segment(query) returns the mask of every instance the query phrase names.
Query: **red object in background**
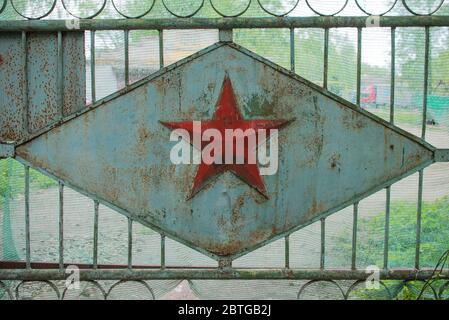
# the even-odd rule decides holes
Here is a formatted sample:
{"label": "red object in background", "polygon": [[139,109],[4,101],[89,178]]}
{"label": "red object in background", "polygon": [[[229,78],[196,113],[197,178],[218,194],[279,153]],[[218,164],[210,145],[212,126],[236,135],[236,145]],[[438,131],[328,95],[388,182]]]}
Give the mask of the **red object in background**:
{"label": "red object in background", "polygon": [[377,91],[375,86],[374,85],[370,85],[367,89],[365,95],[366,93],[366,96],[361,98],[361,103],[376,103],[377,95]]}

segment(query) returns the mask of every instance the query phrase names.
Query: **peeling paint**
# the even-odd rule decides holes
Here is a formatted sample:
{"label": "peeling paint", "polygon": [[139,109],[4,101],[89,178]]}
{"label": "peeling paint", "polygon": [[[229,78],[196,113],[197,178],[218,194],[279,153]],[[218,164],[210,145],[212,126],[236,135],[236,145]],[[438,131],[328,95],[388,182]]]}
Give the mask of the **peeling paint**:
{"label": "peeling paint", "polygon": [[[142,82],[138,85],[67,121],[55,128],[18,147],[17,154],[32,165],[41,168],[107,203],[120,208],[135,220],[163,231],[168,236],[218,257],[237,255],[255,248],[325,216],[433,162],[433,151],[425,144],[344,101],[333,97],[325,91],[236,45],[227,44],[213,47]],[[196,165],[173,165],[168,157],[174,142],[169,141],[170,132],[158,121],[200,120],[212,116],[221,86],[215,83],[219,78],[221,82],[226,73],[232,78],[238,101],[246,114],[259,118],[296,118],[294,122],[279,132],[279,170],[275,175],[263,177],[271,199],[263,199],[257,192],[228,172],[218,177],[192,199],[186,202],[197,169]]]}
{"label": "peeling paint", "polygon": [[85,107],[85,72],[84,49],[84,34],[77,32],[63,33],[63,63],[64,67],[63,94],[64,106],[58,106],[57,69],[58,47],[56,33],[27,33],[26,56],[24,52],[21,33],[0,33],[0,91],[4,97],[0,101],[0,141],[21,141],[27,138],[31,132],[36,132],[60,120],[60,114],[66,115],[75,113]]}

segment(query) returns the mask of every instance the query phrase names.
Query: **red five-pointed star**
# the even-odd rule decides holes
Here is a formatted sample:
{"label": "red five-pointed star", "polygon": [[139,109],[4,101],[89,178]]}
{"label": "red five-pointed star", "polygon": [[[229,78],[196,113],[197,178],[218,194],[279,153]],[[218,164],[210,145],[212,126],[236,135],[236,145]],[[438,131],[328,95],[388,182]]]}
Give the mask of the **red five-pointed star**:
{"label": "red five-pointed star", "polygon": [[[257,129],[266,129],[266,139],[268,139],[270,134],[270,129],[278,129],[292,120],[244,120],[238,109],[231,81],[226,74],[214,116],[212,120],[201,121],[201,132],[195,132],[201,136],[204,131],[208,129],[217,129],[223,138],[221,150],[225,150],[225,129],[242,129],[243,132],[248,129],[252,128],[256,133],[256,146],[264,142],[257,136]],[[234,155],[235,159],[240,156],[244,159],[243,164],[236,164],[235,161],[231,164],[226,164],[223,156],[223,161],[219,164],[207,164],[202,161],[197,172],[189,198],[191,198],[206,185],[206,182],[215,176],[226,171],[230,171],[242,180],[268,198],[267,190],[261,177],[259,171],[257,164],[251,164],[248,160],[248,145],[245,139],[244,154],[240,155],[237,150],[235,140],[233,144]],[[171,130],[180,129],[188,130],[191,140],[194,135],[194,128],[193,121],[183,121],[179,122],[160,122]],[[201,143],[201,151],[210,142],[208,141]]]}

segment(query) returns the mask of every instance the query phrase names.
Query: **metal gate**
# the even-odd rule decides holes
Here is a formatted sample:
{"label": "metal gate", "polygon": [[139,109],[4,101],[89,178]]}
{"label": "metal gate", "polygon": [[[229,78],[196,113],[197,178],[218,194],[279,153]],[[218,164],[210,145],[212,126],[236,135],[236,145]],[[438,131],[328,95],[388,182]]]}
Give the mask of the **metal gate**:
{"label": "metal gate", "polygon": [[[282,6],[275,1],[243,1],[239,8],[202,0],[194,10],[185,4],[176,6],[167,1],[148,1],[148,7],[136,6],[141,12],[135,13],[126,6],[126,1],[98,1],[82,10],[70,1],[48,1],[49,8],[24,7],[20,1],[4,0],[0,5],[0,29],[0,87],[2,92],[0,122],[1,158],[15,158],[24,168],[25,261],[0,261],[0,286],[11,299],[20,298],[20,288],[31,281],[49,285],[60,299],[68,292],[61,281],[71,277],[67,266],[78,267],[80,280],[93,284],[106,299],[115,287],[127,282],[139,283],[155,298],[150,280],[291,280],[300,299],[311,286],[322,283],[335,286],[343,299],[349,299],[368,280],[378,276],[382,298],[396,298],[398,285],[438,279],[434,285],[427,283],[430,298],[444,298],[447,293],[447,269],[436,270],[420,264],[423,202],[424,169],[436,162],[449,162],[449,149],[435,146],[426,140],[429,120],[429,79],[433,28],[449,28],[448,4],[441,0],[416,8],[406,1],[392,1],[383,12],[371,13],[364,2],[347,0],[334,12],[320,12],[315,1],[284,1]],[[257,164],[185,165],[178,166],[168,161],[175,140],[170,139],[170,130],[184,129],[195,137],[195,120],[214,129],[231,122],[236,128],[279,129],[279,136],[266,138],[268,148],[279,140],[279,164],[276,173],[260,177]],[[424,38],[420,129],[418,133],[395,125],[397,78],[396,36],[398,28],[419,28]],[[54,263],[33,261],[31,254],[30,170],[36,170],[58,182],[58,261]],[[363,98],[362,77],[363,36],[372,28],[389,28],[391,56],[386,121],[363,107]],[[414,261],[414,267],[390,266],[389,253],[392,185],[414,173],[418,175]],[[92,263],[64,261],[64,203],[65,187],[75,190],[93,200]],[[378,192],[385,192],[385,213],[383,229],[383,264],[377,268],[357,268],[359,205],[362,200]],[[123,89],[97,100],[96,33],[107,30],[122,32],[124,41]],[[331,32],[339,28],[353,28],[356,35],[355,85],[353,103],[337,95],[333,89],[334,81],[329,75]],[[127,263],[122,265],[98,264],[99,206],[106,206],[127,218]],[[248,29],[283,29],[289,33],[289,68],[285,68],[235,42],[236,35]],[[352,213],[351,245],[344,250],[350,254],[350,265],[345,268],[328,268],[326,258],[326,223],[332,214],[350,206]],[[167,30],[217,30],[217,42],[168,66],[164,49]],[[321,79],[319,86],[297,74],[297,32],[308,29],[321,30],[323,37]],[[130,33],[139,30],[157,31],[159,70],[136,81],[130,67]],[[320,227],[319,262],[315,268],[298,268],[291,265],[291,234],[315,223]],[[160,263],[156,265],[136,265],[133,261],[133,228],[138,223],[160,233]],[[166,242],[169,237],[215,260],[216,266],[172,266],[166,263]],[[244,268],[232,265],[235,260],[275,241],[283,241],[283,266]],[[357,16],[341,15],[352,6],[366,15]],[[85,89],[89,92],[91,103],[85,104]],[[86,38],[91,50],[84,52]],[[442,252],[434,258],[436,264]]]}

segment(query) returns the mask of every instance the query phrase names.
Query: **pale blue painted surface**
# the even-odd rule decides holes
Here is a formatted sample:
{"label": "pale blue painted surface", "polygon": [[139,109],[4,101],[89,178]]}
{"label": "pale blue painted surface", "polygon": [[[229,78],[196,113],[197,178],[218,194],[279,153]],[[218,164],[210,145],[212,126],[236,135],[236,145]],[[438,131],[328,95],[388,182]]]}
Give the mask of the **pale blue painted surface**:
{"label": "pale blue painted surface", "polygon": [[22,40],[22,33],[0,33],[0,141],[19,141],[28,137],[28,131],[36,132],[60,120],[60,114],[68,115],[85,108],[85,69],[84,46],[84,33],[77,32],[63,33],[62,39],[63,61],[63,105],[58,104],[58,98],[61,94],[58,90],[57,82],[58,60],[58,50],[57,33],[27,33],[26,40],[26,54]]}
{"label": "pale blue painted surface", "polygon": [[[216,255],[234,255],[247,251],[334,211],[385,186],[390,182],[433,162],[433,149],[397,129],[388,128],[386,123],[325,94],[298,77],[294,79],[285,71],[276,70],[273,66],[254,59],[245,51],[226,45],[206,49],[199,57],[146,82],[129,93],[115,98],[18,148],[17,153],[21,158],[126,211],[137,220],[164,230],[169,236]],[[196,165],[173,166],[169,158],[170,150],[174,143],[169,142],[170,131],[158,121],[206,120],[212,117],[225,73],[229,73],[238,101],[238,107],[246,119],[297,119],[293,123],[280,131],[280,169],[277,175],[263,177],[270,197],[269,201],[230,173],[223,174],[191,200],[186,201],[197,169]]]}

